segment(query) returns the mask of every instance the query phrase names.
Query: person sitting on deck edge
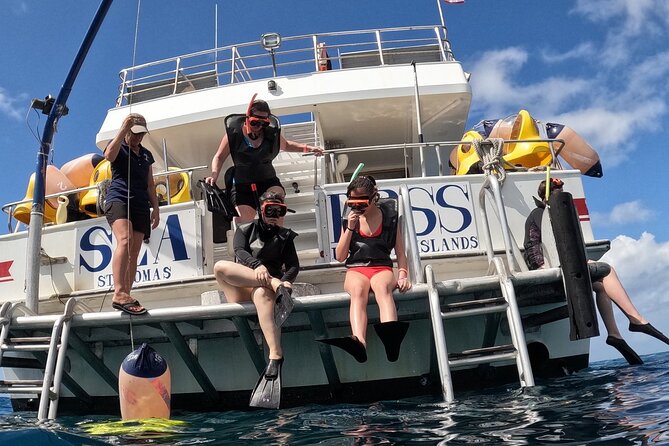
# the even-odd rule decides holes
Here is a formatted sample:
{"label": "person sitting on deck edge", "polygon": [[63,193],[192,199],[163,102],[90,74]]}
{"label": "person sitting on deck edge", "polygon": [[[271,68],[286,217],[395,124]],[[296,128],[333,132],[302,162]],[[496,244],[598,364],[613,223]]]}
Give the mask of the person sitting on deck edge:
{"label": "person sitting on deck edge", "polygon": [[233,245],[237,263],[221,260],[214,265],[214,272],[216,279],[226,298],[227,302],[236,303],[252,301],[256,307],[259,323],[269,349],[269,362],[258,382],[251,397],[250,406],[279,409],[281,394],[281,370],[283,362],[283,353],[280,341],[280,328],[292,308],[291,287],[299,271],[299,261],[293,240],[298,234],[287,228],[279,226],[279,221],[287,212],[283,196],[267,190],[260,198],[261,217],[249,223],[240,225],[235,232]]}
{"label": "person sitting on deck edge", "polygon": [[[608,333],[606,343],[617,349],[631,365],[644,364],[641,359],[622,337],[616,323],[611,302],[615,303],[629,320],[629,330],[633,332],[642,332],[669,344],[669,339],[646,320],[635,307],[619,279],[615,270],[611,265],[609,274],[593,283],[597,306]],[[538,188],[538,194],[541,200],[535,198],[536,207],[530,214],[525,222],[524,256],[529,269],[533,270],[544,268],[544,254],[542,248],[541,220],[547,203],[546,196],[546,181],[542,181]],[[553,177],[550,181],[550,194],[561,192],[564,184],[562,180]]]}
{"label": "person sitting on deck edge", "polygon": [[[370,287],[374,294],[380,313],[380,323],[373,325],[385,348],[388,361],[394,362],[398,359],[401,343],[408,329],[409,323],[398,321],[397,311],[392,292],[397,287],[402,293],[412,287],[408,277],[407,262],[401,231],[398,224],[397,200],[387,199],[380,201],[375,180],[370,176],[359,176],[347,186],[347,205],[351,210],[343,221],[342,231],[336,250],[336,260],[346,262],[347,272],[345,278],[344,289],[350,296],[350,321],[353,335],[339,338],[322,339],[318,341],[342,348],[361,363],[367,360],[366,346],[367,310]],[[397,257],[398,271],[398,279],[394,276],[390,254],[394,248]]]}

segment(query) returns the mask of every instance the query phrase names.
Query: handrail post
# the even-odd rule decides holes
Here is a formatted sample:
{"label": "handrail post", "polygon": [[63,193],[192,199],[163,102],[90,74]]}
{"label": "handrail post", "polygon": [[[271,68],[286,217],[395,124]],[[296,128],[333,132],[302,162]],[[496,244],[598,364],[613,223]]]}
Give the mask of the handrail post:
{"label": "handrail post", "polygon": [[378,50],[379,52],[380,61],[381,65],[385,65],[382,49],[381,34],[379,30],[376,30],[375,32]]}
{"label": "handrail post", "polygon": [[433,147],[435,147],[436,154],[438,165],[438,171],[440,176],[445,176],[444,165],[442,158],[439,144],[437,144]]}
{"label": "handrail post", "polygon": [[235,76],[236,74],[235,70],[236,64],[236,57],[237,53],[236,46],[231,47],[231,75],[230,84],[234,83]]}
{"label": "handrail post", "polygon": [[176,61],[175,76],[173,94],[177,94],[178,82],[179,74],[180,70],[181,58],[177,57]]}
{"label": "handrail post", "polygon": [[400,217],[403,221],[402,229],[405,242],[405,251],[408,247],[409,253],[408,260],[410,265],[409,272],[411,283],[425,283],[424,273],[422,269],[418,245],[416,237],[416,233],[411,206],[408,187],[405,184],[400,187],[399,193],[400,199]]}
{"label": "handrail post", "polygon": [[121,83],[119,91],[119,95],[116,102],[116,106],[118,107],[122,105],[124,96],[124,91],[126,87],[127,75],[127,69],[123,69],[121,72]]}
{"label": "handrail post", "polygon": [[319,57],[318,44],[317,37],[316,35],[312,35],[313,49],[314,58],[315,70],[317,73],[319,70]]}

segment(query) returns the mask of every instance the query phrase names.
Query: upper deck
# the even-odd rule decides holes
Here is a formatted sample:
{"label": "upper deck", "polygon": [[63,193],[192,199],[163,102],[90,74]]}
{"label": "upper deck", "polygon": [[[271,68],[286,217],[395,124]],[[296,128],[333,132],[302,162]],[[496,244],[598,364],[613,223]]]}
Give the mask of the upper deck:
{"label": "upper deck", "polygon": [[229,114],[243,112],[254,94],[268,101],[273,113],[288,123],[306,119],[314,123],[312,140],[327,148],[354,147],[418,142],[416,99],[416,84],[419,92],[422,129],[426,141],[458,140],[463,131],[470,105],[471,93],[467,75],[453,56],[444,26],[419,26],[282,37],[280,46],[271,52],[264,49],[259,41],[231,45],[140,65],[122,70],[120,86],[115,108],[110,109],[96,137],[98,147],[102,148],[116,133],[122,121],[129,112],[138,112],[147,117],[151,133],[143,141],[162,162],[164,139],[170,151],[170,165],[183,167],[209,164],[223,133],[223,118]]}

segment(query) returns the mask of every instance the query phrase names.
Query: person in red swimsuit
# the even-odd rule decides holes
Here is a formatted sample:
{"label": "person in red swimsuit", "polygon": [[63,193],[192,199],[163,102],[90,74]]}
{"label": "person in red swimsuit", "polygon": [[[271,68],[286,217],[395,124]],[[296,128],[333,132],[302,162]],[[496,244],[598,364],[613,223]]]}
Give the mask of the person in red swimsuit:
{"label": "person in red swimsuit", "polygon": [[[341,338],[321,339],[322,342],[340,347],[352,355],[359,362],[365,362],[367,358],[366,348],[367,308],[370,288],[374,293],[380,314],[380,323],[374,325],[376,331],[385,347],[388,360],[395,362],[399,355],[400,345],[408,329],[408,322],[399,322],[392,291],[397,287],[402,293],[412,287],[408,278],[407,261],[401,232],[398,226],[397,201],[388,199],[380,201],[376,183],[371,176],[360,176],[350,183],[347,190],[347,205],[350,209],[348,216],[344,219],[342,233],[335,252],[338,261],[345,261],[347,269],[344,285],[345,291],[351,296],[350,311],[350,320],[353,335]],[[396,280],[392,267],[393,263],[390,254],[394,248],[397,257],[398,275]]]}

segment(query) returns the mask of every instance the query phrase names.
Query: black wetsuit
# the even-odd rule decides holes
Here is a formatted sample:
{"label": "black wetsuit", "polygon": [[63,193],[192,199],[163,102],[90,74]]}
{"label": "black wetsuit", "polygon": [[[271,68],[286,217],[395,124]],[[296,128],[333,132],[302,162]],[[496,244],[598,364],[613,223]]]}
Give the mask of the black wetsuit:
{"label": "black wetsuit", "polygon": [[258,197],[271,187],[276,186],[282,187],[272,163],[280,151],[280,126],[276,125],[263,128],[263,140],[260,146],[255,149],[247,140],[242,130],[246,115],[230,115],[225,118],[226,128],[231,155],[234,165],[234,184],[231,197],[232,201],[235,205],[247,205],[257,209],[257,199],[251,189],[251,184],[256,184]]}
{"label": "black wetsuit", "polygon": [[[385,266],[392,267],[393,263],[390,254],[396,242],[398,218],[397,205],[397,201],[390,199],[379,201],[378,205],[382,213],[382,226],[380,234],[376,236],[362,236],[356,231],[352,234],[352,238],[349,246],[349,255],[345,263],[346,267],[367,266]],[[348,220],[346,218],[342,221],[345,228],[348,224]]]}
{"label": "black wetsuit", "polygon": [[299,271],[299,262],[294,243],[294,239],[298,234],[287,228],[266,225],[256,219],[252,222],[240,225],[235,232],[233,247],[238,262],[253,269],[263,265],[267,268],[271,276],[278,278],[283,281],[293,282]]}

